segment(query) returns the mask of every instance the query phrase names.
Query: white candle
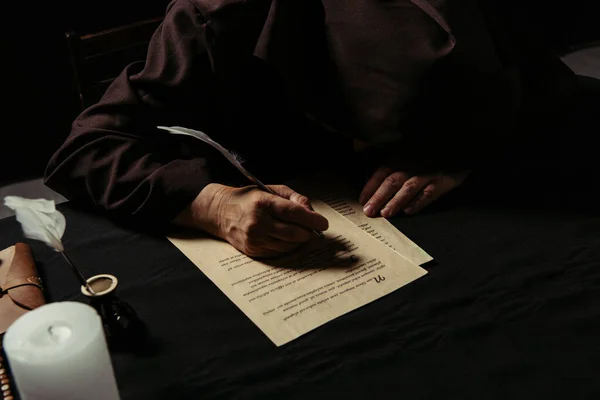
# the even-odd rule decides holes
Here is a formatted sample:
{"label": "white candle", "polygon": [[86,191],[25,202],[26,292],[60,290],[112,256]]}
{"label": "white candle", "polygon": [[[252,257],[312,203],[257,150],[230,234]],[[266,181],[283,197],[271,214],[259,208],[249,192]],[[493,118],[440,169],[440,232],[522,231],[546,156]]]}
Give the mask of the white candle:
{"label": "white candle", "polygon": [[88,305],[76,302],[60,302],[45,305],[25,314],[15,321],[6,332],[3,344],[14,378],[16,386],[23,400],[83,399],[90,400],[100,399],[105,400],[119,399],[118,391],[100,317],[94,309]]}

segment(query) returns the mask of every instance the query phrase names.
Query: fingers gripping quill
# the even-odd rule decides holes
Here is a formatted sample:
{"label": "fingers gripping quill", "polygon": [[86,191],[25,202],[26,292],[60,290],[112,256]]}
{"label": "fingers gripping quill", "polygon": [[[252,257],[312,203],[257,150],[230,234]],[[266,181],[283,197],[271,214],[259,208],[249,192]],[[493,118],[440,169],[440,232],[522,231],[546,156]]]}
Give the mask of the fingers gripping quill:
{"label": "fingers gripping quill", "polygon": [[[262,190],[276,196],[280,196],[280,194],[276,191],[264,184],[255,176],[243,166],[240,158],[235,154],[226,149],[217,142],[212,139],[204,132],[176,126],[172,127],[158,126],[157,128],[171,133],[171,134],[188,136],[193,137],[211,146],[217,150],[234,166],[245,176]],[[324,236],[322,232],[315,229],[314,233],[320,237]],[[285,195],[281,197],[287,198]]]}

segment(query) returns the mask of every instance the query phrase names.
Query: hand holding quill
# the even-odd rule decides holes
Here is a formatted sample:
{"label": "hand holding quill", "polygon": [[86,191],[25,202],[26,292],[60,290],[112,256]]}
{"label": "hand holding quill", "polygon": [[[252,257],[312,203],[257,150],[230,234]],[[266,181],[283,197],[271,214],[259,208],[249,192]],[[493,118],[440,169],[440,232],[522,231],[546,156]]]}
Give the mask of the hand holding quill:
{"label": "hand holding quill", "polygon": [[[234,166],[245,176],[262,190],[276,196],[280,196],[264,184],[243,166],[238,156],[229,151],[217,142],[213,140],[206,134],[204,132],[176,126],[173,127],[159,126],[156,128],[165,130],[173,134],[191,136],[208,144],[217,150]],[[323,237],[323,233],[315,230],[314,232],[320,237]]]}

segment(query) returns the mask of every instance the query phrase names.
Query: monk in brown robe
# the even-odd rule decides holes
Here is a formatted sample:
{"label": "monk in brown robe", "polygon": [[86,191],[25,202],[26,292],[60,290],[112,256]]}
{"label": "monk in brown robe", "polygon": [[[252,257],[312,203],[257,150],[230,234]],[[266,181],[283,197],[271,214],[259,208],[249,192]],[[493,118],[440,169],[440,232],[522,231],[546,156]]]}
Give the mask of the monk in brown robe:
{"label": "monk in brown robe", "polygon": [[73,201],[94,206],[115,216],[161,226],[177,224],[202,230],[222,238],[250,256],[271,256],[290,251],[311,238],[313,230],[327,230],[328,220],[312,210],[307,198],[283,185],[271,186],[281,197],[244,185],[219,154],[204,144],[158,130],[156,126],[181,126],[204,131],[227,148],[236,150],[246,159],[248,169],[273,182],[315,166],[356,160],[355,155],[372,163],[372,174],[362,189],[359,200],[368,216],[391,217],[400,213],[415,213],[465,181],[470,170],[497,158],[529,103],[548,114],[563,107],[572,84],[574,75],[560,63],[519,36],[516,22],[506,18],[502,2],[465,0],[180,0],[171,2],[166,17],[151,41],[146,61],[128,66],[109,88],[100,102],[78,116],[70,135],[48,164],[46,183]]}

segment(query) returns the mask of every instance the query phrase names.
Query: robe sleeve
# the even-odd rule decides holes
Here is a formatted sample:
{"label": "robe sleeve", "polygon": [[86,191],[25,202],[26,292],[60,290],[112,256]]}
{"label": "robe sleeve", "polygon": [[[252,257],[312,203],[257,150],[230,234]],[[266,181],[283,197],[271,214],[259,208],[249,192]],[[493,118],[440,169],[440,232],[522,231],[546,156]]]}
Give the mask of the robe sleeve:
{"label": "robe sleeve", "polygon": [[[146,61],[128,66],[112,84],[99,102],[85,111],[74,121],[70,135],[52,157],[46,170],[46,184],[69,199],[107,212],[111,215],[166,225],[210,182],[211,160],[202,152],[188,152],[182,145],[186,140],[155,128],[160,125],[177,125],[208,129],[215,124],[214,96],[215,90],[210,44],[210,30],[205,20],[190,1],[171,2],[164,21],[152,37]],[[195,121],[187,121],[192,114]]]}

